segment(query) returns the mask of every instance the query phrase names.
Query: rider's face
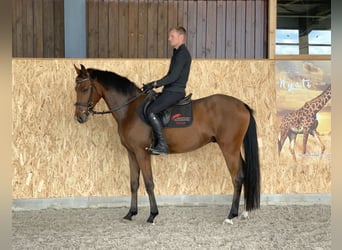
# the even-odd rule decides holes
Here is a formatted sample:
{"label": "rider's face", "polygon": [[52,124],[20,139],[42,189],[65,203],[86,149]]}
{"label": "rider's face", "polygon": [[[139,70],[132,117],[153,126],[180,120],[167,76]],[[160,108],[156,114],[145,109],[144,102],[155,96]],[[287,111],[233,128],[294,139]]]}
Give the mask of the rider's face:
{"label": "rider's face", "polygon": [[180,34],[175,30],[171,30],[169,33],[169,39],[168,37],[169,42],[172,47],[177,49],[178,47],[184,43],[184,35]]}

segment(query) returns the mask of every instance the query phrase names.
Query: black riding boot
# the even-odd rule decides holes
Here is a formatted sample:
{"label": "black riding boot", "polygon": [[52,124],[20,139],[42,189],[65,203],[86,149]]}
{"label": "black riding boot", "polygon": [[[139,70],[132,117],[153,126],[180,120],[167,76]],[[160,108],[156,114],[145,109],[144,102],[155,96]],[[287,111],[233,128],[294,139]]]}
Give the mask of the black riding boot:
{"label": "black riding boot", "polygon": [[165,140],[162,129],[162,125],[160,120],[158,116],[153,113],[150,113],[148,116],[149,121],[151,126],[152,126],[155,138],[157,138],[157,145],[153,147],[150,147],[144,148],[152,154],[157,155],[164,154],[168,154],[169,152],[168,147]]}

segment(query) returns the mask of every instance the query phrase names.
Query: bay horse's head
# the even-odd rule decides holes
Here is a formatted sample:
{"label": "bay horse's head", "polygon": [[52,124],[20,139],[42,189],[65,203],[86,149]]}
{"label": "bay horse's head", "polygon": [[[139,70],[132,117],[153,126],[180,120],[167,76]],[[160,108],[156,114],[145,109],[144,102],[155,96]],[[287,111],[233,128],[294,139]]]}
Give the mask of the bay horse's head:
{"label": "bay horse's head", "polygon": [[87,69],[81,63],[81,68],[79,68],[75,65],[74,65],[77,75],[75,82],[76,84],[75,89],[77,96],[77,100],[75,104],[76,109],[75,110],[75,118],[79,123],[83,123],[87,121],[89,115],[92,111],[94,107],[101,97],[100,97],[95,85],[94,79],[91,76]]}

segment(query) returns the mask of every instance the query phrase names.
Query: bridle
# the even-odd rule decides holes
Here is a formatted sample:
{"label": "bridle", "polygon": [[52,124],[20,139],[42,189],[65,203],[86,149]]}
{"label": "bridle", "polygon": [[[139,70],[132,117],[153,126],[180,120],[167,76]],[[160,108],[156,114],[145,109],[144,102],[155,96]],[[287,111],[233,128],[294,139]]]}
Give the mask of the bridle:
{"label": "bridle", "polygon": [[87,103],[80,102],[76,102],[74,105],[77,107],[85,107],[88,109],[86,110],[81,110],[81,112],[86,114],[89,115],[89,113],[94,114],[92,115],[102,114],[100,115],[112,113],[119,110],[125,106],[132,102],[145,93],[144,91],[139,93],[131,98],[130,98],[124,103],[112,109],[105,111],[100,111],[100,112],[93,110],[94,106],[93,100],[94,94],[94,88],[97,93],[98,93],[94,81],[91,77],[87,77],[87,78],[76,80],[76,85],[89,80],[91,84],[90,85],[90,94]]}
{"label": "bridle", "polygon": [[76,80],[76,85],[80,84],[81,83],[89,80],[91,84],[90,85],[90,94],[87,103],[80,102],[76,102],[74,105],[77,107],[85,107],[88,109],[86,110],[81,110],[82,113],[86,113],[88,116],[88,114],[93,112],[94,105],[93,102],[94,92],[94,88],[97,92],[93,79],[89,77],[79,80]]}

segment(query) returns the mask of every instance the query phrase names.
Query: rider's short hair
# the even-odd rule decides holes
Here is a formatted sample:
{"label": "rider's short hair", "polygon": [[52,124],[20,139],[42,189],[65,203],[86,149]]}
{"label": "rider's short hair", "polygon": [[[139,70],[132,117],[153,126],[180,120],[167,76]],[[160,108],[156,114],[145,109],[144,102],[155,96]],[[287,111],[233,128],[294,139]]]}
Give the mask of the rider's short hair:
{"label": "rider's short hair", "polygon": [[186,35],[186,29],[182,26],[176,26],[178,27],[174,27],[169,30],[170,31],[174,30],[179,34]]}

